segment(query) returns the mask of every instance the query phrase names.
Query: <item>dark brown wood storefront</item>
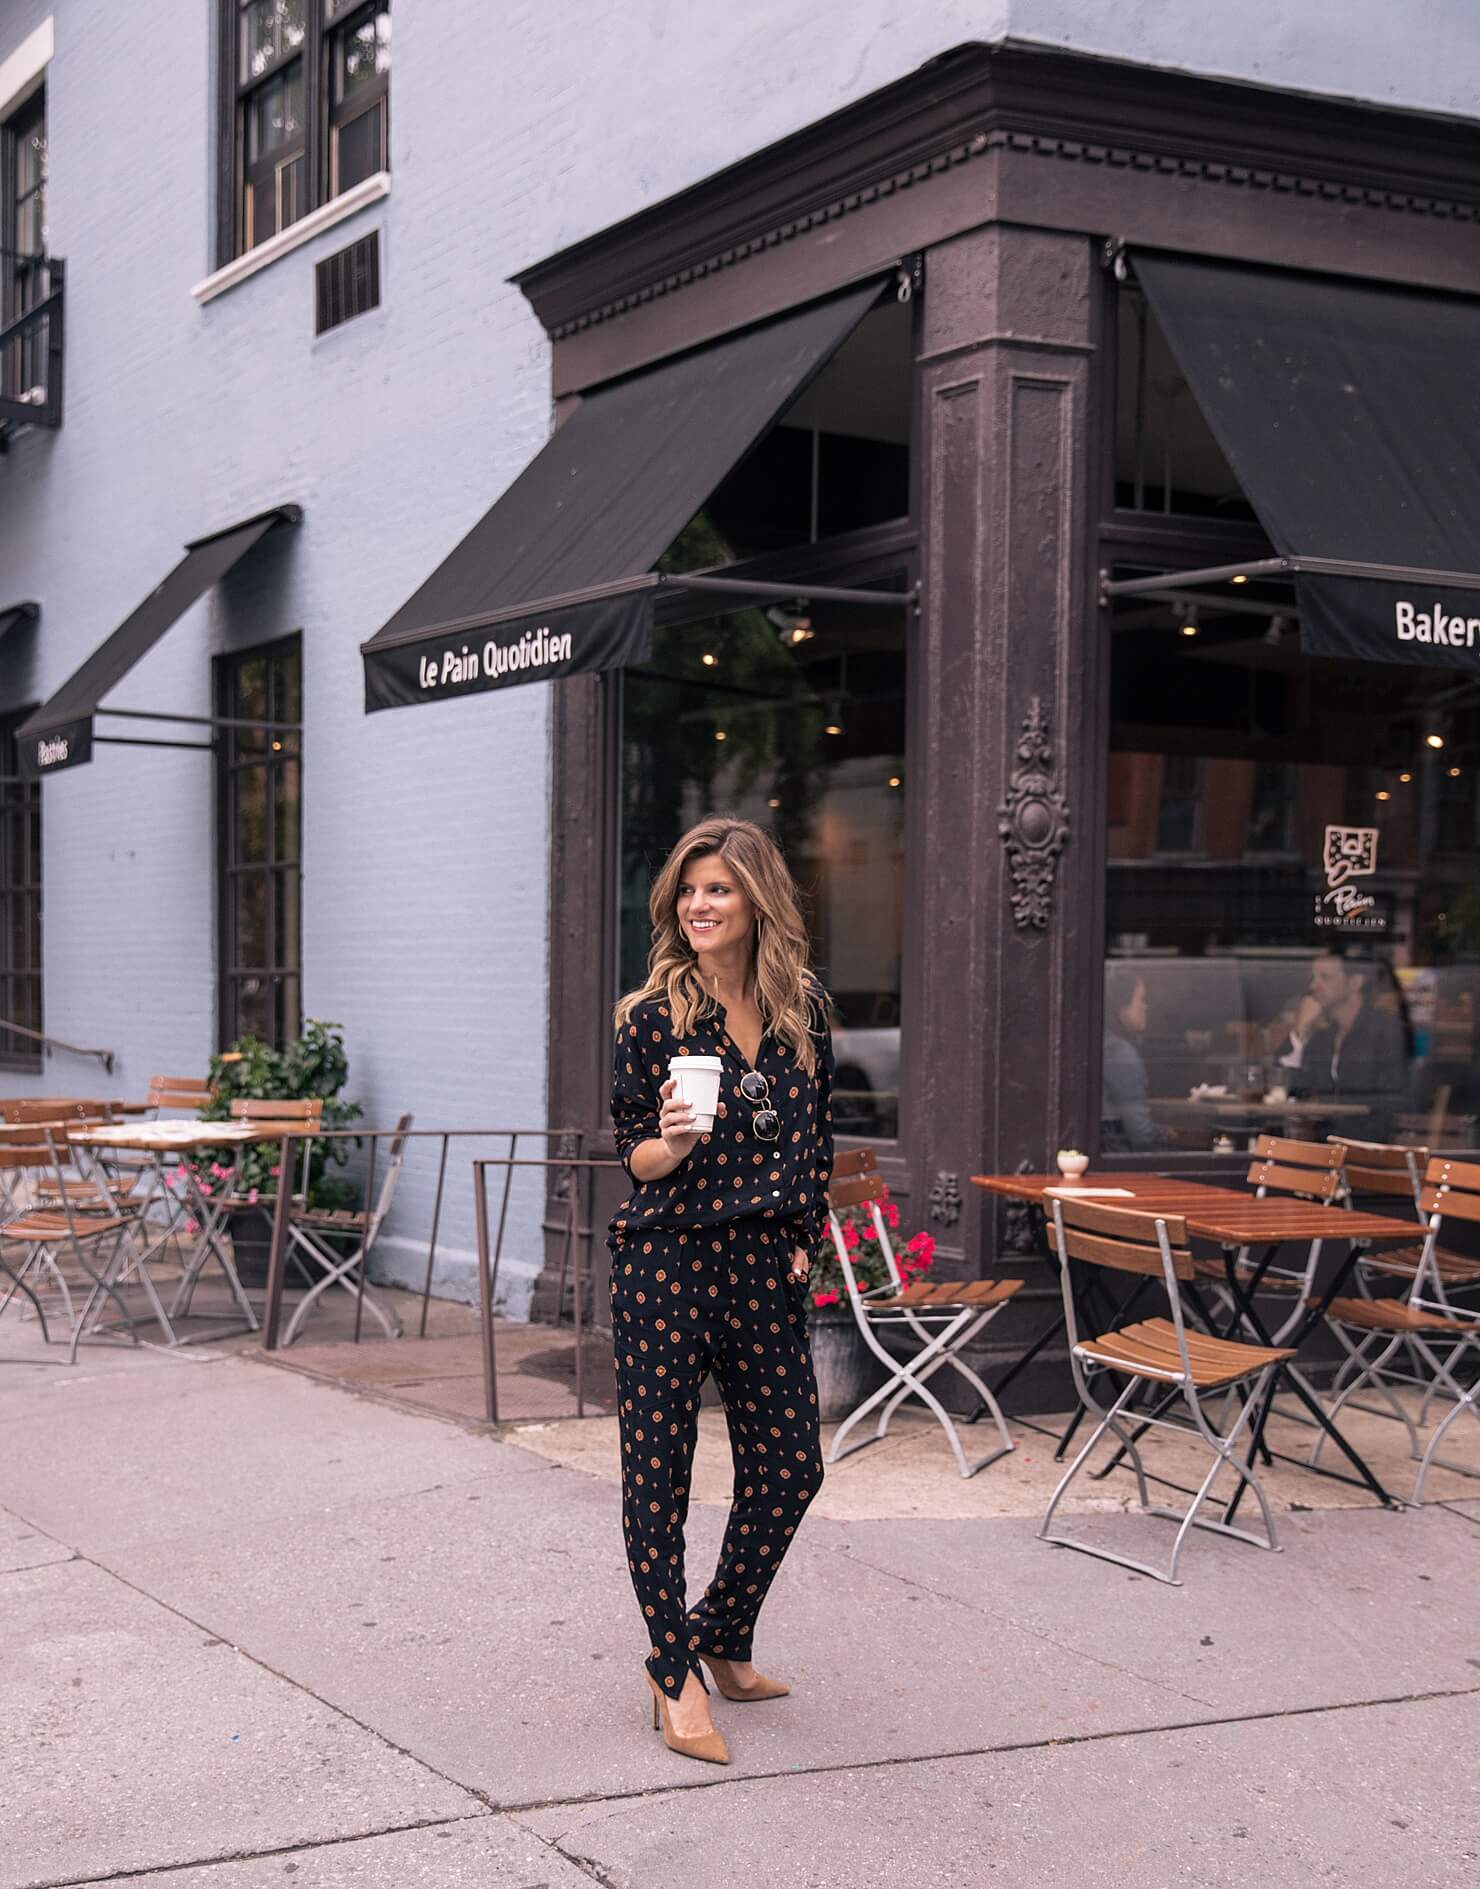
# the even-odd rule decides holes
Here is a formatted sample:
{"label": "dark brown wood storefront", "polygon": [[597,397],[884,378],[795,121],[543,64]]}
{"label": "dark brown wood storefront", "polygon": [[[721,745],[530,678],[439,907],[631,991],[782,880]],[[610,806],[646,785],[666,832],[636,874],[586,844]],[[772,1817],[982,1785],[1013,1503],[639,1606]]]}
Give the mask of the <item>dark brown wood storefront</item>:
{"label": "dark brown wood storefront", "polygon": [[[584,390],[897,266],[917,285],[911,518],[789,556],[783,575],[846,586],[895,570],[921,586],[910,628],[905,926],[898,1140],[878,1144],[883,1169],[911,1224],[931,1226],[948,1260],[975,1270],[1022,1243],[1023,1226],[968,1183],[972,1172],[1044,1167],[1058,1146],[1098,1146],[1105,934],[1109,641],[1098,572],[1121,562],[1175,570],[1257,557],[1269,548],[1257,525],[1114,509],[1116,252],[1125,245],[1469,293],[1480,279],[1480,160],[1451,122],[1012,45],[967,47],[677,197],[530,270],[519,281],[553,341],[556,402],[568,413]],[[608,1153],[609,1023],[617,958],[618,696],[612,677],[576,676],[554,691],[549,1119],[580,1124],[592,1149]],[[1214,1155],[1170,1156],[1194,1173],[1230,1167]],[[594,1200],[595,1249],[616,1194]],[[999,1336],[1009,1349],[1022,1343],[1022,1321]]]}

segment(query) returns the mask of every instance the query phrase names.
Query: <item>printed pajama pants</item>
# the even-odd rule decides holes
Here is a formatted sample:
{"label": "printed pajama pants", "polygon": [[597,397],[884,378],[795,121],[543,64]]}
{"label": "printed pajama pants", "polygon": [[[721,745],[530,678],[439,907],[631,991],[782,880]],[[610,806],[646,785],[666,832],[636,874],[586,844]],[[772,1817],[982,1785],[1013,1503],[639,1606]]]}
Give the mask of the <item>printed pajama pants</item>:
{"label": "printed pajama pants", "polygon": [[[612,1250],[612,1313],[622,1459],[624,1535],[632,1578],[649,1637],[648,1670],[665,1694],[677,1697],[700,1651],[733,1660],[748,1661],[758,1612],[799,1523],[822,1479],[817,1396],[805,1324],[806,1286],[785,1280],[796,1241],[790,1230],[755,1217],[687,1231],[629,1231]],[[712,1371],[726,1411],[735,1470],[733,1499],[716,1575],[694,1608],[686,1608],[684,1538],[701,1384]]]}

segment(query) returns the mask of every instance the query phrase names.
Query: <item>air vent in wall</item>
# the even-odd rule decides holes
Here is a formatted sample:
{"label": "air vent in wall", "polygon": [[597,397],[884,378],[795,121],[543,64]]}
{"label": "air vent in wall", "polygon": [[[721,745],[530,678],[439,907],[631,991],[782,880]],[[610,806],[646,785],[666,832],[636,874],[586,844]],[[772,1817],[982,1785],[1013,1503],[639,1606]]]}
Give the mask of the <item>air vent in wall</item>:
{"label": "air vent in wall", "polygon": [[319,262],[315,270],[316,334],[321,334],[380,305],[379,233],[372,233]]}

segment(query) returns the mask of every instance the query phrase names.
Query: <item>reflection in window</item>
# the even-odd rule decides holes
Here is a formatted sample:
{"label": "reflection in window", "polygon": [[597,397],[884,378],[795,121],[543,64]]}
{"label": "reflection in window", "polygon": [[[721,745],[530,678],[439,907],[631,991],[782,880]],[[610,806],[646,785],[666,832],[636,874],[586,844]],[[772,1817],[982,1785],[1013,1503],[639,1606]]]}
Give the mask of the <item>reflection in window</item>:
{"label": "reflection in window", "polygon": [[1118,509],[1176,515],[1196,515],[1247,521],[1255,517],[1144,297],[1132,284],[1121,285],[1117,302],[1117,390],[1114,503]]}
{"label": "reflection in window", "polygon": [[690,571],[795,548],[908,515],[913,357],[911,306],[889,302],[866,317],[817,377],[715,492],[661,563],[667,571]]}
{"label": "reflection in window", "polygon": [[[1320,1139],[1331,1133],[1459,1149],[1480,1143],[1480,858],[1475,848],[1480,766],[1480,684],[1444,669],[1322,661],[1302,652],[1287,590],[1243,586],[1236,614],[1205,598],[1195,639],[1180,633],[1179,612],[1163,600],[1124,600],[1116,609],[1112,651],[1112,749],[1109,780],[1104,1145],[1111,1152],[1246,1143],[1261,1129]],[[1344,851],[1356,870],[1328,865]]]}
{"label": "reflection in window", "polygon": [[755,820],[775,834],[805,895],[816,966],[837,1007],[835,1123],[840,1133],[893,1137],[898,1130],[905,753],[905,611],[816,605],[811,610],[747,608],[711,620],[658,630],[652,662],[623,680],[620,981],[625,990],[643,981],[650,938],[647,902],[652,876],[682,832],[703,817],[723,811]]}
{"label": "reflection in window", "polygon": [[222,821],[220,964],[221,1041],[226,1046],[248,1035],[278,1046],[297,1034],[301,1026],[301,740],[296,726],[302,718],[301,645],[296,637],[222,660],[218,670],[222,718],[248,725],[222,728],[219,766]]}

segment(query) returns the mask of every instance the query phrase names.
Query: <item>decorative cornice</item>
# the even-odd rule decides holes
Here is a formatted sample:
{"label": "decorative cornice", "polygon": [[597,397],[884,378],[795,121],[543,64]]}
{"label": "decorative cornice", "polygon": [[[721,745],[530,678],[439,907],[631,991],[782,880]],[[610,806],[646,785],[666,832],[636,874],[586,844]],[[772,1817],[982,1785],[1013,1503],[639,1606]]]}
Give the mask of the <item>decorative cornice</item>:
{"label": "decorative cornice", "polygon": [[988,155],[1001,154],[1186,179],[1233,189],[1464,223],[1480,223],[1480,161],[1454,119],[1314,97],[1010,43],[962,48],[860,102],[515,277],[554,341],[574,335]]}

